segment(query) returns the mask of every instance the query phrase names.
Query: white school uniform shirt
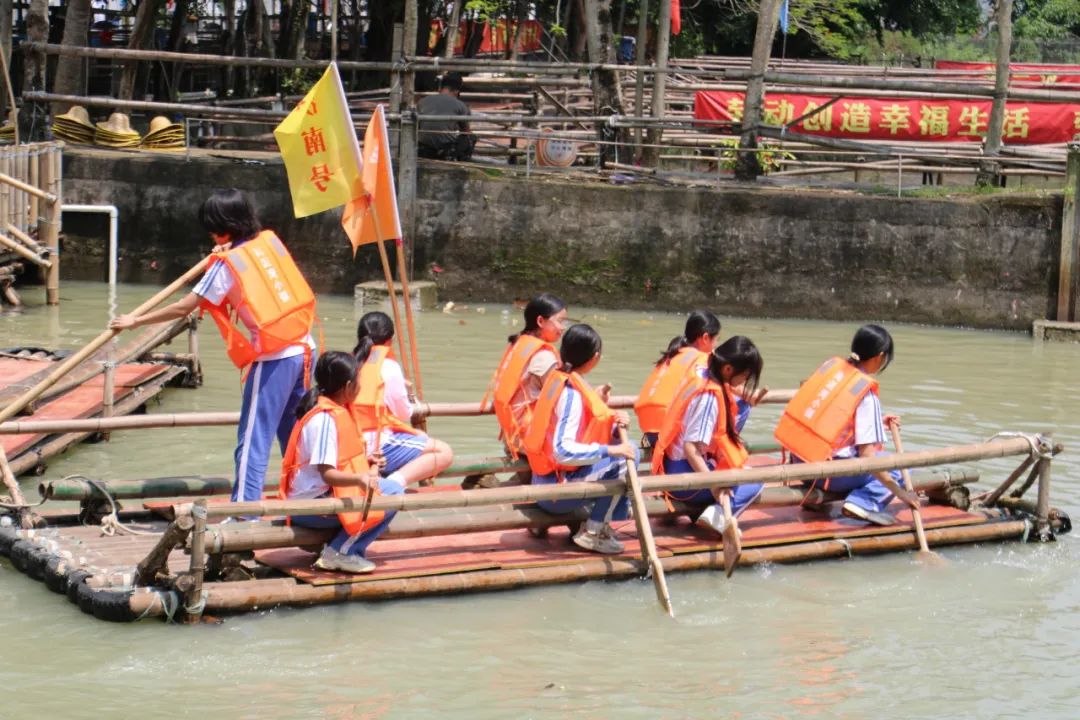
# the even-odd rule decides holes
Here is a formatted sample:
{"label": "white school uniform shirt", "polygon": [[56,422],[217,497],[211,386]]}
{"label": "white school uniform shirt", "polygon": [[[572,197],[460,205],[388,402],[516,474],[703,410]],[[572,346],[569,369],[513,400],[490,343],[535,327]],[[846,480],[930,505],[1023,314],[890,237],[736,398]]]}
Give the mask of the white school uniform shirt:
{"label": "white school uniform shirt", "polygon": [[[391,413],[399,420],[407,424],[411,424],[413,408],[408,395],[408,390],[400,363],[388,357],[382,364],[380,375],[384,385],[383,396],[383,402]],[[364,438],[369,448],[381,447],[391,430],[384,430],[382,438],[376,438],[376,430],[369,430],[364,432]]]}
{"label": "white school uniform shirt", "polygon": [[330,492],[331,488],[324,482],[316,465],[328,465],[336,468],[338,463],[338,443],[336,423],[329,412],[324,411],[313,416],[303,427],[299,440],[297,460],[300,465],[290,487],[289,498],[310,499],[319,497]]}
{"label": "white school uniform shirt", "polygon": [[835,458],[852,458],[857,456],[857,446],[870,444],[881,445],[885,444],[885,437],[882,411],[880,401],[876,393],[870,391],[863,397],[856,409],[854,423],[854,436],[853,445],[839,449],[834,455]]}
{"label": "white school uniform shirt", "polygon": [[[226,300],[233,307],[237,307],[241,301],[240,289],[230,268],[223,262],[216,262],[203,276],[192,292],[214,305],[221,306]],[[278,360],[304,354],[304,347],[298,344],[286,347],[276,352],[257,355],[255,361],[265,361]],[[258,352],[256,327],[245,308],[238,312],[238,319],[247,329],[253,344]],[[314,351],[316,346],[312,337],[309,333],[302,341]]]}
{"label": "white school uniform shirt", "polygon": [[711,393],[701,393],[691,401],[684,412],[683,423],[683,429],[666,451],[666,455],[673,461],[685,460],[684,442],[695,442],[709,444],[716,427],[719,409],[719,404],[715,395]]}
{"label": "white school uniform shirt", "polygon": [[556,404],[556,414],[557,420],[552,442],[555,459],[558,464],[570,466],[587,466],[609,456],[608,445],[601,443],[583,443],[576,441],[583,413],[583,402],[581,394],[567,384],[563,389]]}

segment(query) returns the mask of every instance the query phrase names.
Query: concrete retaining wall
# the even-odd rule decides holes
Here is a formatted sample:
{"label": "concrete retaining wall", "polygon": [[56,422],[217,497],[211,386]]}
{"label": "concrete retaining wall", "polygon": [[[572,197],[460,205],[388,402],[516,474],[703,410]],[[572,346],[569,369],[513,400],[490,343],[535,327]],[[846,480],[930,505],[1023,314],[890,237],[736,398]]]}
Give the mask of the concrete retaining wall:
{"label": "concrete retaining wall", "polygon": [[[435,275],[443,298],[458,300],[508,300],[550,289],[576,304],[677,310],[702,305],[726,315],[890,320],[1026,329],[1052,305],[1056,292],[1062,206],[1061,194],[1037,196],[1002,194],[955,199],[910,199],[836,192],[745,188],[713,189],[571,183],[549,178],[528,181],[507,171],[432,164],[420,168],[415,268],[417,277],[429,277],[432,262],[444,270]],[[253,193],[266,225],[279,230],[317,291],[351,292],[354,282],[381,277],[375,251],[363,247],[354,262],[335,211],[300,220],[293,219],[283,168],[273,155],[249,162],[211,156],[154,156],[74,149],[65,155],[65,202],[115,204],[121,209],[121,279],[129,281],[165,281],[193,264],[210,242],[194,218],[199,204],[214,187],[236,186]],[[62,271],[68,278],[104,276],[104,219],[68,217]]]}

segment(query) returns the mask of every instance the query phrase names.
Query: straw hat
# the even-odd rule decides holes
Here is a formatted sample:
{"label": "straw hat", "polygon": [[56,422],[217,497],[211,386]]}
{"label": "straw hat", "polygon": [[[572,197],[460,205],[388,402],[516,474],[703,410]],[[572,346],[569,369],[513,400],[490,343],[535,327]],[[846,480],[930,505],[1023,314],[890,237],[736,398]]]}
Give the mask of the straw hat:
{"label": "straw hat", "polygon": [[171,122],[166,116],[155,116],[150,123],[150,130],[142,140],[141,147],[149,149],[182,149],[185,145],[185,133],[183,125]]}
{"label": "straw hat", "polygon": [[150,122],[149,131],[146,137],[150,137],[159,132],[167,129],[174,125],[166,116],[155,116]]}
{"label": "straw hat", "polygon": [[125,113],[115,112],[109,116],[108,121],[95,124],[98,130],[107,131],[102,134],[111,134],[117,136],[123,136],[138,135],[132,130],[129,117]]}
{"label": "straw hat", "polygon": [[88,112],[85,107],[74,105],[69,109],[67,113],[56,116],[53,121],[58,121],[63,120],[92,129],[95,127],[91,124]]}

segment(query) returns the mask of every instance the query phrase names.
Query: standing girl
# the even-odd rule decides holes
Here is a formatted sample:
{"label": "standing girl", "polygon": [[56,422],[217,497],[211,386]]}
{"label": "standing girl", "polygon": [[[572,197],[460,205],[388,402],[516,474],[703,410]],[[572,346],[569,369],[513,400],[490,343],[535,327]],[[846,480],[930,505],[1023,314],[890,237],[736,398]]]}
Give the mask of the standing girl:
{"label": "standing girl", "polygon": [[355,357],[360,366],[360,389],[353,405],[354,418],[369,447],[378,450],[385,462],[382,472],[386,477],[404,485],[431,478],[449,466],[454,454],[446,443],[429,437],[411,426],[413,407],[401,367],[393,357],[391,343],[394,336],[394,326],[388,315],[378,311],[366,313],[360,320],[357,331],[358,344],[354,350]]}
{"label": "standing girl", "polygon": [[[280,494],[281,498],[365,497],[371,488],[371,495],[396,495],[404,492],[404,485],[396,480],[379,477],[378,470],[369,465],[365,444],[356,426],[349,407],[358,390],[358,363],[349,353],[328,351],[320,357],[315,368],[315,386],[304,397],[296,410],[299,420],[290,436],[282,467]],[[365,573],[373,570],[376,565],[365,557],[369,545],[387,529],[395,513],[375,511],[367,514],[360,512],[341,513],[336,516],[299,516],[291,519],[296,525],[319,528],[341,528],[340,532],[323,549],[315,565],[323,569],[354,573]]]}
{"label": "standing girl", "polygon": [[484,408],[490,398],[500,429],[502,438],[511,457],[518,458],[522,451],[522,440],[531,423],[533,409],[548,374],[559,365],[559,355],[554,345],[562,335],[567,316],[566,307],[562,300],[552,294],[544,293],[532,299],[524,309],[525,327],[523,331],[508,338],[509,343],[487,393],[481,403]]}
{"label": "standing girl", "polygon": [[[533,418],[524,439],[524,448],[533,472],[532,483],[542,485],[566,482],[586,482],[618,479],[627,475],[627,462],[637,462],[637,450],[631,444],[615,441],[615,427],[627,427],[629,419],[626,413],[610,409],[597,391],[582,378],[596,366],[601,358],[601,338],[591,326],[580,324],[567,329],[561,344],[562,365],[549,373],[533,411]],[[591,504],[589,517],[573,536],[573,542],[583,549],[608,554],[623,552],[623,545],[616,537],[610,521],[627,519],[628,501],[624,494],[617,497],[606,496],[593,500],[540,501],[537,505],[550,513],[566,513]]]}
{"label": "standing girl", "polygon": [[[834,357],[827,361],[802,385],[786,407],[775,431],[775,437],[792,455],[794,461],[812,462],[859,457],[872,457],[881,452],[885,441],[884,426],[900,422],[897,416],[883,416],[878,395],[878,383],[873,377],[889,365],[894,355],[893,339],[886,329],[869,323],[855,333],[848,358]],[[843,515],[878,525],[892,525],[896,518],[884,511],[894,495],[886,485],[895,486],[901,476],[899,470],[831,478],[807,484],[812,489],[818,482],[824,491],[847,493],[842,506]]]}
{"label": "standing girl", "polygon": [[[706,377],[691,377],[675,398],[661,428],[653,454],[652,469],[654,474],[672,474],[743,468],[750,455],[737,430],[736,396],[732,388],[741,386],[753,394],[759,384],[764,362],[756,346],[746,337],[734,336],[708,354]],[[737,527],[728,527],[720,499],[722,493],[730,493],[732,517],[737,517],[761,492],[762,484],[743,484],[729,490],[706,489],[670,492],[670,497],[703,509],[696,523],[722,534],[735,532]]]}

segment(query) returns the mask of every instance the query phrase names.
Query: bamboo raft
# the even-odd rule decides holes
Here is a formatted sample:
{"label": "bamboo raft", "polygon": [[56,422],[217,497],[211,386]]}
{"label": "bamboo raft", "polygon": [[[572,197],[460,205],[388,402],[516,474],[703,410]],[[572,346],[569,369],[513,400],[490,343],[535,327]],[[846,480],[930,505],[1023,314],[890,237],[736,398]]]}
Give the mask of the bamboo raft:
{"label": "bamboo raft", "polygon": [[[79,442],[101,436],[103,430],[52,431],[46,428],[48,423],[64,423],[73,419],[116,418],[140,411],[167,386],[196,386],[201,383],[197,355],[191,352],[178,354],[157,352],[158,348],[186,332],[190,335],[195,332],[195,319],[183,319],[145,331],[120,346],[103,348],[76,365],[57,383],[29,406],[19,421],[26,425],[26,432],[0,435],[0,447],[8,458],[11,470],[16,475],[28,473],[43,474],[49,460]],[[0,407],[5,407],[51,372],[64,358],[64,354],[33,348],[10,348],[0,351]],[[45,429],[33,427],[38,423],[46,423]]]}
{"label": "bamboo raft", "polygon": [[[219,499],[230,483],[226,478],[179,477],[105,483],[85,479],[44,482],[39,489],[45,500],[80,501],[79,509],[43,510],[38,528],[22,529],[8,517],[0,517],[0,553],[9,557],[14,567],[76,603],[84,612],[103,620],[128,622],[149,618],[189,622],[272,608],[501,590],[578,581],[641,578],[647,573],[633,520],[615,525],[627,549],[615,557],[582,552],[567,540],[583,514],[552,515],[535,507],[536,501],[587,498],[626,493],[623,481],[545,486],[516,485],[471,489],[442,485],[403,495],[374,498],[371,509],[400,511],[389,530],[368,552],[378,569],[366,576],[316,570],[311,563],[331,532],[286,525],[283,517],[362,509],[363,499],[273,500],[233,504]],[[930,546],[1053,538],[1072,529],[1068,515],[1050,506],[1051,459],[1061,449],[1045,437],[1006,434],[981,444],[823,463],[783,464],[772,447],[757,447],[750,469],[640,478],[662,570],[670,572],[724,568],[721,538],[694,526],[686,516],[690,508],[663,500],[659,492],[766,482],[761,498],[741,516],[743,552],[737,564],[787,563],[916,549],[911,510],[897,502],[891,508],[899,523],[879,528],[838,517],[837,504],[829,515],[804,509],[803,503],[835,503],[840,497],[803,489],[801,482],[868,471],[919,468],[913,484],[922,497],[921,514]],[[951,465],[1018,455],[1021,464],[993,490],[973,496],[967,487],[980,479],[976,470]],[[491,457],[459,459],[446,475],[514,472],[514,464]],[[233,516],[257,517],[257,521],[221,523]],[[535,537],[527,528],[546,528],[546,537]],[[1036,501],[1023,497],[1037,484]]]}

